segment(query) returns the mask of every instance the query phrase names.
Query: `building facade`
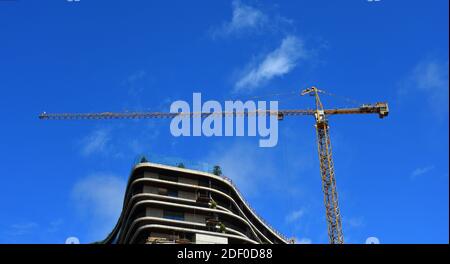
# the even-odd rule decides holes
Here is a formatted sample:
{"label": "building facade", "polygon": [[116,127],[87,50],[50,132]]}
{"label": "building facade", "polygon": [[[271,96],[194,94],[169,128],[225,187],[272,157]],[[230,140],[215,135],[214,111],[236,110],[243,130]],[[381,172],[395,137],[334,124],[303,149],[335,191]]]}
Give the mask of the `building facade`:
{"label": "building facade", "polygon": [[220,244],[238,244],[245,243],[258,244],[262,243],[277,244],[286,244],[288,240],[264,221],[249,205],[231,181],[225,177],[199,171],[147,162],[143,162],[136,165],[133,169],[127,185],[122,212],[114,229],[102,243],[132,243],[166,243],[171,244],[175,243]]}

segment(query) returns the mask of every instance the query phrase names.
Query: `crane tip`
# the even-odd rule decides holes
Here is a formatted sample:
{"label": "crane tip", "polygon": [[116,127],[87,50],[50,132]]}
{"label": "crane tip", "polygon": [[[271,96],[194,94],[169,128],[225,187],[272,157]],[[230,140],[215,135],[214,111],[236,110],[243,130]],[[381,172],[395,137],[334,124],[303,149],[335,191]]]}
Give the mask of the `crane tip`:
{"label": "crane tip", "polygon": [[38,119],[46,119],[48,115],[47,114],[45,111],[43,112],[41,114],[40,113],[38,117],[40,118]]}

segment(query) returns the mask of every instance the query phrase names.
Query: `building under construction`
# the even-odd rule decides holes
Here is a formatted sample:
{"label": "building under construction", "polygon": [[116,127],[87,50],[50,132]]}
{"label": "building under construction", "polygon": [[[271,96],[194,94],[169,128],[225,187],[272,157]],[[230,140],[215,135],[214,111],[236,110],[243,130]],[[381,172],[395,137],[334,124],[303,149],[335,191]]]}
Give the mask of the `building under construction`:
{"label": "building under construction", "polygon": [[278,244],[287,244],[288,240],[259,217],[246,201],[231,180],[225,177],[209,173],[188,169],[152,163],[142,160],[132,170],[126,189],[122,212],[114,229],[102,243],[112,244],[117,243],[123,244],[164,243],[171,244],[175,243],[198,244],[237,244],[246,243],[257,244],[261,243]]}
{"label": "building under construction", "polygon": [[[134,169],[131,179],[137,179],[128,185],[124,209],[118,224],[112,233],[105,241],[109,242],[130,243],[147,241],[145,236],[150,237],[150,241],[163,240],[164,236],[158,237],[159,233],[155,231],[142,235],[143,230],[171,230],[163,234],[172,232],[169,241],[178,241],[194,242],[214,240],[210,235],[216,233],[221,234],[222,242],[275,243],[287,243],[285,239],[267,225],[254,213],[235,187],[229,180],[209,174],[190,170],[182,170],[153,164],[147,165],[143,169],[139,166]],[[136,112],[116,113],[112,112],[92,113],[43,113],[38,117],[45,120],[52,119],[56,120],[77,119],[123,119],[193,117],[204,118],[214,115],[219,116],[236,116],[275,115],[281,121],[287,116],[314,116],[316,121],[315,125],[322,182],[329,240],[330,244],[343,244],[344,240],[333,161],[328,118],[333,115],[364,114],[377,114],[381,119],[389,115],[388,103],[378,102],[374,104],[363,104],[358,107],[350,108],[344,108],[324,109],[319,94],[330,94],[313,86],[303,90],[300,94],[314,96],[316,109],[267,110],[219,112]],[[195,232],[192,226],[203,227],[203,233]],[[144,219],[153,222],[136,228]],[[164,223],[154,223],[154,220],[165,219]],[[137,189],[133,189],[134,182],[139,182]],[[130,239],[129,232],[135,232]],[[149,184],[140,183],[140,178],[145,182]],[[172,227],[165,225],[171,223]],[[162,196],[164,201],[159,200]]]}

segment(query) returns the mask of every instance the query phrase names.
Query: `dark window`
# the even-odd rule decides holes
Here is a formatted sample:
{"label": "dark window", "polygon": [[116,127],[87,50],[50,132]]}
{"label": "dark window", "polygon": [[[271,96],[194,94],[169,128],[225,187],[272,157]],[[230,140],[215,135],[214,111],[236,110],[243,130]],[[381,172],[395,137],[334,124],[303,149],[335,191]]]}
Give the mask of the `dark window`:
{"label": "dark window", "polygon": [[169,219],[176,220],[180,220],[184,221],[184,213],[182,212],[178,212],[174,211],[164,210],[163,215],[164,218]]}
{"label": "dark window", "polygon": [[167,195],[173,197],[178,197],[178,192],[177,190],[169,189],[167,191]]}
{"label": "dark window", "polygon": [[167,195],[168,191],[166,188],[158,188],[158,194],[161,195]]}
{"label": "dark window", "polygon": [[206,177],[201,177],[200,179],[199,177],[198,183],[199,181],[199,186],[209,187],[209,179],[205,178]]}
{"label": "dark window", "polygon": [[160,195],[164,195],[174,197],[178,197],[178,191],[174,189],[160,188],[158,188],[158,194]]}
{"label": "dark window", "polygon": [[159,175],[159,179],[169,181],[178,182],[178,178],[177,176],[169,175]]}
{"label": "dark window", "polygon": [[143,191],[143,186],[141,185],[137,185],[133,187],[132,190],[132,195],[136,195],[136,194],[144,192]]}
{"label": "dark window", "polygon": [[220,182],[213,181],[211,187],[218,190],[223,192],[225,193],[229,193],[229,187],[224,185],[223,183],[218,183]]}

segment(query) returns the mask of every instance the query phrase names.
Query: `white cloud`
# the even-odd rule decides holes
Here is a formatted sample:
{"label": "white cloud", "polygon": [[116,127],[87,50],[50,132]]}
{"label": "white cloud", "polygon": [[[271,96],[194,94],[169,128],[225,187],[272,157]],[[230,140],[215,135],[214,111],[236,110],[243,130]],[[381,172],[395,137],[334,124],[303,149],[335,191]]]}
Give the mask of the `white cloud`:
{"label": "white cloud", "polygon": [[235,92],[242,91],[251,91],[270,80],[276,77],[282,76],[290,72],[298,64],[299,60],[307,58],[308,53],[304,47],[303,41],[294,36],[287,36],[282,41],[281,45],[276,49],[265,56],[264,59],[255,65],[250,65],[244,72],[235,84]]}
{"label": "white cloud", "polygon": [[111,140],[111,137],[110,130],[104,129],[97,129],[99,130],[95,130],[89,135],[82,140],[82,149],[81,151],[83,155],[88,156],[92,154],[99,153],[103,153],[107,151],[110,147],[109,144]]}
{"label": "white cloud", "polygon": [[312,242],[312,240],[308,238],[302,238],[297,241],[295,242],[298,244],[311,244]]}
{"label": "white cloud", "polygon": [[312,240],[308,238],[303,238],[297,239],[299,238],[294,238],[295,240],[295,244],[311,244],[312,242]]}
{"label": "white cloud", "polygon": [[419,63],[416,67],[414,71],[415,78],[417,82],[418,88],[424,91],[431,91],[435,89],[447,88],[448,91],[448,69],[448,63],[441,63],[434,61],[428,61]]}
{"label": "white cloud", "polygon": [[129,120],[127,124],[119,122],[116,124],[96,129],[92,131],[86,136],[77,142],[77,146],[81,155],[85,157],[90,157],[92,156],[106,158],[104,157],[122,160],[138,155],[147,153],[156,143],[160,134],[156,120]]}
{"label": "white cloud", "polygon": [[293,211],[286,216],[285,221],[288,223],[292,223],[298,221],[304,214],[304,210],[300,209],[300,210]]}
{"label": "white cloud", "polygon": [[59,231],[63,223],[63,220],[61,219],[58,219],[54,220],[49,223],[49,227],[47,228],[47,232],[50,233],[54,233]]}
{"label": "white cloud", "polygon": [[365,225],[364,217],[354,217],[350,218],[344,219],[349,228],[357,228],[364,227]]}
{"label": "white cloud", "polygon": [[140,104],[140,101],[136,100],[142,95],[142,93],[144,90],[144,86],[142,82],[142,80],[146,79],[148,76],[147,72],[143,70],[139,70],[139,71],[133,73],[126,78],[122,83],[122,85],[128,89],[128,93],[132,96],[138,98],[136,98],[134,103]]}
{"label": "white cloud", "polygon": [[237,0],[232,2],[232,8],[233,8],[231,21],[225,23],[218,29],[213,32],[213,36],[225,36],[234,34],[238,34],[254,30],[258,30],[262,29],[267,22],[267,16],[261,11],[253,7],[244,4]]}
{"label": "white cloud", "polygon": [[425,167],[417,168],[413,171],[412,170],[411,176],[412,178],[416,178],[417,177],[425,174],[429,172],[435,168],[434,166],[429,166]]}
{"label": "white cloud", "polygon": [[131,84],[143,78],[147,75],[147,72],[143,70],[138,70],[140,71],[135,72],[129,76],[128,77],[125,82],[127,84]]}
{"label": "white cloud", "polygon": [[17,223],[10,226],[9,235],[16,236],[20,236],[29,234],[36,231],[39,226],[36,222],[24,222],[20,223]]}
{"label": "white cloud", "polygon": [[[16,239],[20,239],[13,243],[23,243],[23,241],[27,243],[33,239],[46,238],[52,236],[60,231],[63,224],[63,220],[59,218],[47,223],[39,223],[33,220],[27,221],[21,221],[10,225],[5,231],[5,235],[10,237],[13,241]],[[48,241],[44,242],[47,243]],[[23,240],[22,239],[27,239]]]}
{"label": "white cloud", "polygon": [[448,115],[449,97],[449,77],[448,73],[449,69],[449,61],[444,62],[436,60],[427,59],[417,64],[409,76],[406,82],[399,92],[399,96],[405,96],[412,92],[422,96],[427,102],[428,106],[432,111],[435,116],[442,117]]}
{"label": "white cloud", "polygon": [[[209,164],[212,165],[216,164],[220,165],[225,176],[230,177],[236,185],[245,195],[258,194],[258,190],[260,186],[275,178],[277,174],[275,168],[272,156],[263,148],[259,148],[247,142],[237,142],[225,147],[221,147],[212,151],[204,160],[210,161]],[[258,176],[255,178],[255,172],[258,171]]]}
{"label": "white cloud", "polygon": [[108,218],[117,216],[121,209],[122,202],[124,197],[125,185],[121,179],[115,176],[107,174],[94,174],[77,182],[73,188],[73,197],[79,206],[87,210],[91,210],[92,213],[98,216]]}
{"label": "white cloud", "polygon": [[72,189],[72,198],[80,213],[88,218],[96,230],[92,232],[94,239],[103,239],[112,229],[117,221],[121,211],[123,202],[126,184],[125,181],[118,177],[113,175],[102,173],[96,173],[98,174],[93,174],[77,182]]}
{"label": "white cloud", "polygon": [[302,207],[302,209],[294,210],[290,212],[285,216],[284,221],[285,223],[293,233],[298,232],[301,230],[303,230],[307,229],[308,223],[305,218],[304,220],[305,215],[305,211]]}

